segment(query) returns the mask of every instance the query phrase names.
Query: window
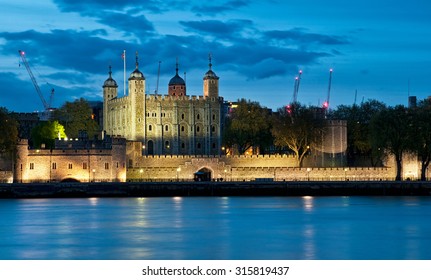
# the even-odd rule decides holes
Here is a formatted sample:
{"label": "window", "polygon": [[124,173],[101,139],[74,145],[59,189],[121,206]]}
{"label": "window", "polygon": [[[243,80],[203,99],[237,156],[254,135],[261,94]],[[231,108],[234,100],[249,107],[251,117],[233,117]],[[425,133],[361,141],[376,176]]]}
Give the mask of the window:
{"label": "window", "polygon": [[185,131],[185,127],[183,126],[181,126],[181,132],[184,132]]}
{"label": "window", "polygon": [[116,162],[116,168],[119,168],[119,162]]}
{"label": "window", "polygon": [[216,144],[214,143],[212,143],[212,148],[215,149],[216,148]]}
{"label": "window", "polygon": [[181,116],[181,119],[184,120],[185,119],[185,115],[184,112]]}
{"label": "window", "polygon": [[212,126],[211,130],[213,131],[211,132],[215,132],[216,128],[215,130],[215,126]]}
{"label": "window", "polygon": [[87,163],[85,162],[83,162],[83,169],[87,169]]}
{"label": "window", "polygon": [[105,169],[109,169],[109,163],[105,163]]}
{"label": "window", "polygon": [[198,113],[196,118],[199,120],[200,118],[200,113],[199,115]]}
{"label": "window", "polygon": [[165,131],[168,131],[169,130],[169,126],[167,125],[165,125]]}
{"label": "window", "polygon": [[152,131],[152,125],[149,125],[148,130],[151,131]]}
{"label": "window", "polygon": [[68,169],[72,169],[73,167],[72,163],[69,163],[68,165]]}
{"label": "window", "polygon": [[52,164],[52,169],[57,169],[57,165],[54,161]]}
{"label": "window", "polygon": [[196,128],[196,132],[200,132],[200,127],[198,125]]}
{"label": "window", "polygon": [[184,141],[181,145],[181,148],[184,149],[185,149],[185,145]]}
{"label": "window", "polygon": [[33,170],[34,168],[34,163],[30,163],[30,170]]}
{"label": "window", "polygon": [[197,143],[197,149],[201,149],[201,143]]}
{"label": "window", "polygon": [[170,148],[169,141],[165,141],[165,145],[166,149],[169,149]]}
{"label": "window", "polygon": [[212,120],[215,120],[216,119],[216,115],[214,113],[212,116]]}

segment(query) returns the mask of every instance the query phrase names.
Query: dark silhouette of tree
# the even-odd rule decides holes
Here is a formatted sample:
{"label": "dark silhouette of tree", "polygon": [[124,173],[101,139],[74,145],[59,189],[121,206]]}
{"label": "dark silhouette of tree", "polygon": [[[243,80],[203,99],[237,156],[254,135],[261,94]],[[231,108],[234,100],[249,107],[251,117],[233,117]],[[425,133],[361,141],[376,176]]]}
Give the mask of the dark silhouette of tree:
{"label": "dark silhouette of tree", "polygon": [[32,129],[31,134],[33,146],[35,148],[41,148],[41,144],[45,144],[45,147],[50,149],[54,148],[55,144],[55,139],[60,137],[64,139],[66,136],[64,127],[57,121],[48,121],[39,123],[36,127]]}
{"label": "dark silhouette of tree", "polygon": [[336,110],[331,111],[329,118],[340,120],[347,120],[347,157],[348,165],[353,166],[358,163],[358,158],[369,158],[372,166],[376,166],[381,164],[381,154],[378,153],[379,150],[373,150],[372,143],[370,140],[370,124],[372,117],[387,107],[385,104],[376,100],[369,100],[359,105],[339,105]]}
{"label": "dark silhouette of tree", "polygon": [[411,147],[412,152],[416,152],[421,163],[421,170],[420,181],[426,181],[426,172],[429,165],[431,161],[431,101],[427,99],[419,103],[417,107],[409,109],[409,112],[411,116],[410,135],[412,139],[410,142],[412,146]]}
{"label": "dark silhouette of tree", "polygon": [[66,134],[69,138],[77,138],[80,131],[86,131],[89,137],[96,135],[99,130],[97,122],[93,119],[92,114],[92,110],[88,103],[85,99],[81,98],[72,102],[66,102],[62,107],[55,111],[53,115],[53,119],[57,120],[64,126]]}
{"label": "dark silhouette of tree", "polygon": [[14,157],[16,151],[16,147],[18,139],[18,124],[16,120],[11,116],[6,108],[0,106],[0,154],[4,156],[9,159]]}
{"label": "dark silhouette of tree", "polygon": [[224,141],[225,145],[232,148],[236,146],[239,154],[243,154],[249,149],[258,147],[263,150],[272,143],[272,139],[270,131],[271,125],[269,113],[269,110],[260,106],[259,102],[253,102],[242,99],[237,102],[235,108],[231,108],[229,113],[226,119],[224,135]]}
{"label": "dark silhouette of tree", "polygon": [[279,108],[276,115],[274,115],[272,132],[274,139],[274,144],[279,147],[286,147],[292,151],[297,161],[297,166],[301,168],[305,156],[311,147],[320,142],[324,133],[324,120],[319,112],[320,108],[314,108],[306,107],[298,103],[292,105],[288,108]]}
{"label": "dark silhouette of tree", "polygon": [[409,150],[412,145],[411,142],[411,129],[410,124],[411,124],[407,108],[401,105],[398,105],[394,107],[389,107],[376,114],[372,120],[371,125],[372,141],[375,149],[380,149],[380,151],[386,151],[394,155],[396,163],[396,176],[395,180],[402,180],[402,158],[404,153]]}

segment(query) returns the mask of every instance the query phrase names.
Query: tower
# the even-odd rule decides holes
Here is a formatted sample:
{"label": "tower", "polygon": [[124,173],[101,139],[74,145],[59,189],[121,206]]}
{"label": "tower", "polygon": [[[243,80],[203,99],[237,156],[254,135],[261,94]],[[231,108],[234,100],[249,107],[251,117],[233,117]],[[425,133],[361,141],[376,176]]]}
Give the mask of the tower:
{"label": "tower", "polygon": [[[126,126],[127,126],[126,133],[127,138],[132,140],[142,140],[144,128],[144,124],[142,122],[142,118],[144,109],[145,95],[145,77],[139,69],[138,52],[136,52],[135,65],[135,70],[131,74],[128,80],[129,85],[128,100],[128,105],[130,109],[127,119]],[[140,138],[138,139],[137,134]]]}
{"label": "tower", "polygon": [[219,78],[212,70],[212,58],[210,53],[209,55],[209,69],[204,76],[203,81],[203,93],[204,97],[218,97],[219,95],[219,84],[218,82]]}
{"label": "tower", "polygon": [[118,86],[116,82],[112,77],[112,69],[110,65],[109,68],[109,75],[108,79],[104,82],[103,89],[103,130],[108,131],[106,132],[111,133],[110,128],[110,126],[108,114],[108,102],[114,98],[116,98],[118,94]]}
{"label": "tower", "polygon": [[177,58],[176,67],[176,73],[174,77],[169,81],[168,90],[168,95],[171,96],[185,96],[186,94],[186,85],[184,79],[179,76],[178,73],[178,60]]}

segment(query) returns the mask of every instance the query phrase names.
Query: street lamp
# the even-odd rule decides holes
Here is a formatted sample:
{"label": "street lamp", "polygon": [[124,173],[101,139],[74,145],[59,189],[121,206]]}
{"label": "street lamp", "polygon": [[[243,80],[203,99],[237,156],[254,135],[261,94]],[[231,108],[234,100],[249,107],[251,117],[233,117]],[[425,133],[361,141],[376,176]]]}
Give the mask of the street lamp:
{"label": "street lamp", "polygon": [[307,168],[307,176],[309,182],[310,180],[310,176],[311,168]]}
{"label": "street lamp", "polygon": [[347,180],[346,173],[348,169],[346,167],[344,170],[344,178],[346,182]]}
{"label": "street lamp", "polygon": [[95,174],[96,170],[94,169],[92,169],[93,175],[93,182],[95,182]]}
{"label": "street lamp", "polygon": [[140,169],[139,173],[140,171],[140,181],[142,181],[143,171],[143,169]]}

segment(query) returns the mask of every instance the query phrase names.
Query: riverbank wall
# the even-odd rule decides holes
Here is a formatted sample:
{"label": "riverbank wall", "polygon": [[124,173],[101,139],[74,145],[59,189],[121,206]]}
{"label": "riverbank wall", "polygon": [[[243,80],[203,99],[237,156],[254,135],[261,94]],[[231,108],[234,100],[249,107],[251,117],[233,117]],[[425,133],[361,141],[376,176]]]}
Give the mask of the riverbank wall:
{"label": "riverbank wall", "polygon": [[255,182],[136,182],[114,183],[52,183],[30,184],[0,184],[0,198],[57,198],[88,197],[155,197],[178,196],[182,197],[189,196],[353,196],[357,195],[384,196],[398,196],[402,195],[415,196],[431,196],[431,183],[427,182],[406,181],[356,182],[327,182],[323,181],[299,182]]}

